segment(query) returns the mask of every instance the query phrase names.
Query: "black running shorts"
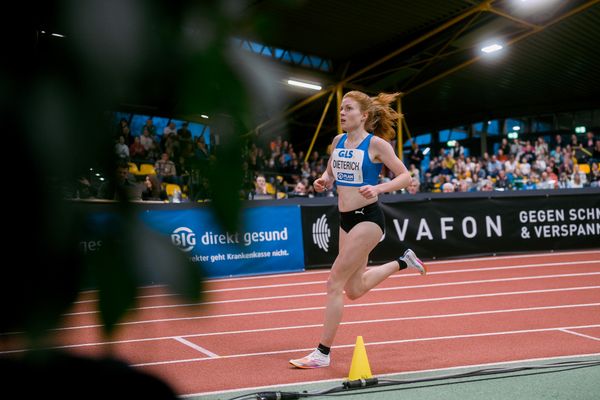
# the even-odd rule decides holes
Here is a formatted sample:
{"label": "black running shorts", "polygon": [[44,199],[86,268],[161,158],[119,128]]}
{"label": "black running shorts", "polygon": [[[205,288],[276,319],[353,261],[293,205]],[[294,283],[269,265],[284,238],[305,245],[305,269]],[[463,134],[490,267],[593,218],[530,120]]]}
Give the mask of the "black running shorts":
{"label": "black running shorts", "polygon": [[366,221],[374,222],[376,224],[381,228],[382,232],[385,232],[385,220],[383,212],[378,202],[375,202],[359,209],[346,212],[340,212],[340,226],[347,234],[356,225],[361,222]]}

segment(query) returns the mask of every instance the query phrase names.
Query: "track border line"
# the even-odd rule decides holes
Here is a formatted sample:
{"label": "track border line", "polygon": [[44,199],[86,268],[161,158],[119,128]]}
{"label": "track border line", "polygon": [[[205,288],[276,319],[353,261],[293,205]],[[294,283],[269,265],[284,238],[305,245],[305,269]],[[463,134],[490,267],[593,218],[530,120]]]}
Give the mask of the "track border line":
{"label": "track border line", "polygon": [[[133,343],[168,340],[174,339],[199,351],[205,354],[221,357],[195,344],[186,340],[186,338],[195,338],[215,336],[269,332],[297,329],[305,329],[321,327],[321,323],[318,324],[311,324],[286,326],[243,330],[211,332],[183,335],[164,336],[158,337],[100,342],[84,343],[51,347],[51,349],[62,349],[87,347]],[[580,304],[574,304],[550,306],[542,306],[523,308],[478,311],[461,313],[441,314],[423,315],[365,320],[347,321],[339,323],[341,325],[352,325],[393,322],[412,320],[433,319],[463,317],[518,312],[549,310],[572,308],[595,307],[600,306],[600,303],[584,303]],[[24,352],[31,349],[19,349],[15,350],[0,351],[0,354],[4,354]]]}
{"label": "track border line", "polygon": [[205,348],[194,343],[189,341],[183,337],[181,336],[174,336],[170,338],[173,339],[184,345],[189,347],[212,358],[220,358],[220,356],[210,351]]}
{"label": "track border line", "polygon": [[[464,258],[435,261],[428,261],[427,264],[432,265],[467,262],[471,262],[494,259],[494,260],[511,259],[535,257],[547,257],[567,255],[580,255],[600,253],[600,248],[595,250],[579,251],[562,251],[556,252],[552,251],[549,253],[530,254],[499,256],[494,256],[470,258]],[[208,283],[227,282],[270,278],[283,277],[306,275],[313,275],[329,273],[330,269],[324,268],[317,270],[306,270],[302,272],[258,275],[222,278],[208,279],[204,281]],[[168,285],[157,284],[153,285],[141,286],[142,289],[159,288],[167,288]],[[79,293],[86,294],[98,293],[98,290],[87,290]],[[173,294],[164,294],[156,296],[170,296]],[[88,300],[90,301],[98,301],[96,300]]]}
{"label": "track border line", "polygon": [[[397,340],[373,342],[369,342],[364,346],[373,346],[390,345],[404,343],[424,342],[428,341],[447,340],[494,336],[513,335],[529,333],[550,332],[559,332],[564,329],[572,329],[595,328],[600,327],[600,324],[584,325],[533,329],[509,331],[487,332],[472,334],[455,335]],[[292,349],[262,352],[228,355],[223,355],[218,359],[242,358],[269,355],[304,352],[314,350],[314,347],[308,348]],[[134,364],[130,364],[131,367],[144,367],[187,363],[211,360],[216,358],[204,357],[202,358],[197,358],[174,360]],[[332,346],[332,349],[353,348],[355,343]]]}
{"label": "track border line", "polygon": [[[545,289],[541,289],[525,291],[486,293],[460,296],[453,296],[434,298],[428,298],[404,300],[381,302],[348,304],[344,305],[345,308],[368,307],[384,305],[389,305],[419,303],[424,302],[453,300],[485,297],[508,296],[515,295],[541,293],[548,293],[566,291],[579,290],[600,289],[600,286],[586,286],[582,287],[576,287]],[[209,319],[231,317],[236,317],[260,315],[321,310],[325,309],[325,306],[310,307],[260,311],[207,315],[190,317],[168,318],[124,322],[115,324],[117,326],[137,325],[167,322],[180,321]],[[64,331],[82,329],[89,329],[102,327],[101,323],[100,324],[86,325],[56,328],[52,331]]]}
{"label": "track border line", "polygon": [[[521,277],[498,278],[483,280],[475,280],[451,282],[412,285],[406,286],[376,287],[370,290],[370,292],[377,292],[395,290],[404,290],[446,286],[501,282],[524,280],[545,279],[564,277],[570,277],[594,275],[600,275],[600,272],[587,272],[583,273],[562,274],[546,275],[537,275]],[[324,292],[315,292],[311,293],[306,293],[290,295],[277,296],[253,298],[230,299],[226,300],[192,303],[173,304],[150,306],[130,308],[128,311],[146,310],[166,308],[189,307],[231,303],[238,302],[255,301],[290,298],[308,297],[327,294]],[[100,311],[85,311],[66,313],[61,316],[71,316],[91,314],[95,314]],[[298,286],[301,284],[295,284],[291,285],[286,285],[263,287],[253,287],[252,290],[263,288],[276,288],[292,286]],[[317,284],[315,283],[325,284],[326,281],[314,281],[305,284]],[[580,263],[596,263],[600,264],[600,261],[586,261]],[[153,297],[158,297],[175,296],[177,295],[162,295]],[[97,301],[90,300],[85,302],[89,303]]]}
{"label": "track border line", "polygon": [[[600,356],[600,352],[598,353],[579,354],[569,355],[537,358],[496,362],[492,363],[474,364],[467,365],[433,369],[417,370],[380,374],[375,375],[378,377],[401,376],[406,375],[433,372],[438,372],[470,368],[476,368],[496,366],[507,364],[523,363],[573,358],[590,357],[595,357]],[[201,392],[190,394],[179,395],[179,397],[184,398],[240,392],[252,392],[265,389],[274,388],[278,388],[311,384],[317,384],[331,382],[343,382],[346,378],[337,378],[335,379],[329,379],[288,383],[278,385],[266,386],[260,386],[225,390],[208,392]]]}
{"label": "track border line", "polygon": [[600,341],[600,338],[595,337],[593,336],[587,335],[577,332],[571,331],[567,329],[561,329],[561,331],[566,333],[574,335],[583,337],[589,339],[597,341]]}

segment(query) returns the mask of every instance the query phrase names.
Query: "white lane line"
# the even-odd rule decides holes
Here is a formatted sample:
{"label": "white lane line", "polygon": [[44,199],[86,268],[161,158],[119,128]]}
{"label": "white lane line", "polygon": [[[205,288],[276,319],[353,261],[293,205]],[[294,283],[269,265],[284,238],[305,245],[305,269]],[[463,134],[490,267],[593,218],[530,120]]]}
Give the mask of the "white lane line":
{"label": "white lane line", "polygon": [[[569,326],[546,328],[508,331],[492,332],[469,334],[420,338],[406,339],[375,342],[371,342],[364,344],[367,346],[372,346],[391,345],[405,343],[423,342],[430,341],[447,340],[462,339],[478,337],[485,337],[545,332],[560,331],[566,329],[570,330],[572,329],[593,328],[600,327],[600,325],[584,325],[582,326]],[[285,350],[227,355],[222,356],[218,359],[238,358],[259,356],[302,352],[314,350],[314,347],[310,348],[290,349]],[[205,357],[199,358],[185,359],[132,364],[131,367],[140,367],[160,365],[195,362],[200,361],[213,360],[215,358]],[[349,348],[353,348],[355,343],[333,346],[334,349]]]}
{"label": "white lane line", "polygon": [[[230,288],[207,290],[202,293],[209,293],[226,292],[248,290],[265,289],[287,287],[320,284],[324,284],[325,282],[323,279],[318,281],[311,281],[294,283],[284,284],[276,284],[270,285],[254,286],[234,288]],[[588,264],[595,263],[600,264],[600,261],[596,260],[595,261],[579,262]],[[511,279],[515,280],[520,279],[526,279],[517,277]],[[392,275],[392,277],[399,277],[402,275]],[[600,272],[596,272],[594,273],[588,273],[591,274],[600,274]],[[578,274],[574,274],[571,276],[579,276]],[[413,287],[420,287],[422,286],[416,285]],[[564,265],[564,262],[559,264]],[[406,274],[403,275],[406,276]]]}
{"label": "white lane line", "polygon": [[[482,268],[474,268],[454,270],[442,271],[436,271],[428,272],[427,276],[432,275],[439,275],[457,273],[480,272],[515,269],[524,269],[544,267],[562,266],[570,266],[584,264],[600,264],[600,260],[595,260],[579,261],[569,262],[567,265],[563,262],[548,263],[513,265],[492,267]],[[392,275],[391,278],[402,278],[404,275]],[[413,274],[418,276],[418,274]]]}
{"label": "white lane line", "polygon": [[[583,252],[559,253],[549,253],[533,255],[527,255],[486,257],[469,259],[463,259],[427,262],[427,266],[432,265],[478,261],[487,261],[499,259],[510,259],[574,254],[572,255],[585,254],[600,254],[600,251],[581,251]],[[289,273],[270,275],[263,275],[246,277],[215,279],[210,279],[206,280],[207,283],[241,281],[244,280],[253,280],[277,277],[284,278],[290,276],[300,276],[326,274],[330,273],[328,268],[317,271],[307,271],[295,273]],[[524,265],[515,265],[503,267],[497,267],[470,269],[466,269],[447,271],[431,272],[427,275],[456,273],[478,271],[484,271],[502,269],[524,268],[545,266],[566,265],[566,262],[556,262],[554,263],[528,264]],[[163,294],[143,295],[135,298],[146,298],[176,296],[176,294],[168,293]],[[600,261],[594,260],[568,262],[568,265],[596,263]],[[88,300],[81,300],[73,303],[76,304],[94,302],[98,299],[90,299]],[[147,287],[158,288],[167,288],[167,285],[155,285]],[[403,274],[401,275],[393,275],[392,278],[398,278],[409,275],[409,274]],[[81,293],[90,293],[97,292],[97,290],[90,290]],[[419,275],[417,274],[410,274],[411,275]]]}
{"label": "white lane line", "polygon": [[177,336],[172,338],[175,339],[175,340],[187,346],[192,348],[197,351],[206,355],[212,358],[219,358],[220,356],[196,344],[187,340],[180,336]]}
{"label": "white lane line", "polygon": [[[213,353],[184,339],[212,336],[218,336],[238,334],[246,334],[270,332],[283,330],[306,329],[310,328],[321,327],[323,324],[318,324],[312,324],[241,330],[212,332],[195,334],[136,339],[113,341],[85,343],[52,347],[52,349],[58,349],[110,345],[123,344],[141,342],[174,339],[192,347],[197,346],[197,350],[209,355]],[[526,308],[492,310],[449,314],[438,314],[418,316],[388,318],[369,320],[362,320],[341,322],[341,325],[350,325],[394,322],[411,320],[432,319],[475,316],[482,315],[548,310],[590,307],[595,307],[600,306],[600,303],[586,303],[578,304],[530,307]],[[19,350],[0,351],[0,354],[13,353],[17,353],[29,350],[27,349],[17,349]]]}
{"label": "white lane line", "polygon": [[[404,286],[398,286],[383,288],[375,288],[370,290],[370,292],[397,290],[415,289],[437,287],[474,284],[503,282],[523,280],[544,279],[581,276],[600,275],[600,272],[586,272],[588,273],[544,275],[520,277],[502,278],[482,280],[477,280],[439,283]],[[130,311],[158,309],[170,308],[189,307],[230,303],[280,299],[289,298],[309,297],[316,296],[326,295],[325,291],[315,293],[305,293],[293,295],[288,295],[264,297],[236,299],[206,302],[190,303],[150,306],[131,308]],[[75,316],[80,315],[95,314],[100,311],[95,310],[90,311],[85,311],[61,314],[64,316]]]}
{"label": "white lane line", "polygon": [[[506,361],[478,364],[473,364],[450,367],[396,372],[376,375],[379,377],[389,377],[393,376],[399,379],[404,376],[425,373],[460,370],[475,368],[501,367],[507,365],[554,360],[559,360],[588,357],[595,357],[600,356],[600,353],[593,353],[589,354],[577,354],[558,356],[535,358]],[[180,398],[186,398],[222,394],[240,392],[248,392],[265,391],[262,389],[269,389],[276,388],[281,391],[281,388],[302,385],[318,384],[330,382],[339,382],[340,378],[331,379],[308,381],[303,381],[288,383],[278,383],[268,386],[264,386],[248,387],[208,392],[201,392],[189,394],[179,395]],[[597,361],[595,360],[581,360],[584,361]]]}
{"label": "white lane line", "polygon": [[[438,265],[452,263],[475,262],[485,260],[485,261],[496,260],[512,259],[529,258],[548,257],[568,255],[579,255],[596,254],[600,255],[600,250],[591,250],[587,251],[561,252],[527,254],[500,256],[494,256],[471,258],[463,258],[444,260],[433,260],[427,261],[427,265]],[[319,270],[310,270],[302,272],[264,275],[242,277],[220,278],[207,280],[210,282],[226,282],[250,280],[270,278],[282,276],[296,276],[308,274],[319,274],[328,273],[329,269],[321,269]]]}
{"label": "white lane line", "polygon": [[[387,305],[408,304],[415,303],[454,300],[491,297],[543,293],[564,292],[580,290],[585,290],[600,289],[600,286],[586,286],[584,287],[572,287],[566,288],[546,289],[523,291],[505,292],[455,296],[434,298],[415,299],[384,302],[350,304],[344,306],[348,308]],[[118,325],[132,325],[179,321],[209,319],[216,319],[230,317],[251,316],[269,314],[323,310],[325,306],[311,307],[288,309],[225,314],[189,317],[170,318],[150,320],[146,320],[126,322],[115,324]],[[83,329],[90,329],[102,327],[104,325],[98,324],[86,325],[57,328],[53,331],[63,331]]]}
{"label": "white lane line", "polygon": [[[485,260],[485,261],[511,259],[530,258],[548,257],[568,255],[579,255],[596,254],[600,255],[600,250],[590,250],[588,251],[561,252],[526,254],[501,256],[494,256],[471,258],[463,258],[444,260],[433,260],[425,262],[428,265],[439,265],[452,263],[475,262]],[[302,272],[290,273],[274,274],[242,277],[220,278],[207,280],[207,282],[229,282],[251,280],[280,277],[299,276],[313,274],[324,274],[329,273],[329,269],[325,268],[326,269],[313,270],[309,270]]]}
{"label": "white lane line", "polygon": [[[166,287],[166,285],[160,284],[153,284],[151,285],[145,285],[139,286],[139,289],[146,289],[159,288]],[[83,290],[80,292],[78,293],[83,294],[87,294],[96,293],[99,291],[96,289],[90,289],[88,290]]]}
{"label": "white lane line", "polygon": [[[473,258],[462,258],[446,260],[432,260],[427,262],[427,265],[438,265],[452,263],[475,262],[485,260],[485,261],[498,260],[528,258],[550,257],[568,255],[579,255],[596,254],[600,255],[600,250],[587,250],[589,251],[558,252],[514,255],[481,257]],[[325,268],[326,269],[313,270],[309,270],[301,272],[263,275],[225,278],[209,279],[206,282],[228,282],[252,280],[261,280],[267,278],[273,278],[293,276],[298,276],[318,274],[325,274],[329,273],[329,269]]]}
{"label": "white lane line", "polygon": [[593,336],[587,335],[577,332],[571,331],[567,329],[561,329],[561,331],[566,333],[583,337],[589,339],[597,341],[600,341],[600,338],[595,337]]}
{"label": "white lane line", "polygon": [[513,255],[501,256],[492,256],[473,258],[457,259],[453,259],[434,261],[430,261],[429,263],[441,264],[445,264],[457,262],[472,262],[476,261],[506,259],[514,259],[534,257],[558,256],[569,255],[599,254],[600,254],[600,250],[596,249],[595,250],[577,251],[571,252],[567,251],[561,252],[539,253],[533,254]]}
{"label": "white lane line", "polygon": [[[600,286],[593,286],[589,287],[571,288],[548,289],[525,291],[507,292],[444,297],[393,301],[385,302],[349,304],[344,306],[348,308],[377,306],[384,305],[404,304],[424,302],[477,298],[536,293],[543,293],[565,291],[569,291],[579,289],[583,290],[592,288],[599,290]],[[313,311],[326,309],[323,305],[314,307],[309,307],[286,309],[235,313],[200,316],[156,319],[125,322],[116,324],[117,326],[126,325],[133,325],[153,323],[191,320],[214,319],[229,317],[254,316],[259,315],[282,313]],[[67,330],[92,328],[101,327],[100,323],[93,325],[76,326],[59,328],[55,329],[56,331]]]}
{"label": "white lane line", "polygon": [[[297,298],[318,296],[322,296],[326,295],[326,292],[315,292],[313,293],[307,293],[291,295],[272,296],[266,297],[246,298],[226,300],[202,302],[196,303],[189,303],[153,306],[139,307],[130,309],[131,311],[136,310],[158,309],[167,308],[189,307],[222,304],[244,302],[285,299],[292,298]],[[99,311],[85,311],[83,312],[78,312],[62,314],[64,316],[95,314]]]}

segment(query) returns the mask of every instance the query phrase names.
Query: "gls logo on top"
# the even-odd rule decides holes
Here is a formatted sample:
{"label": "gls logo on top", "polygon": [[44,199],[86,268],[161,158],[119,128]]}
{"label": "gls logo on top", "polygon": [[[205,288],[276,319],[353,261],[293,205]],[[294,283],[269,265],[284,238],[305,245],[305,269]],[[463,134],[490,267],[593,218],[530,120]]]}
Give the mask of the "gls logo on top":
{"label": "gls logo on top", "polygon": [[353,150],[340,150],[338,153],[339,157],[344,158],[352,158],[353,156]]}
{"label": "gls logo on top", "polygon": [[190,228],[184,227],[176,228],[171,235],[171,240],[174,245],[179,248],[184,252],[188,252],[192,250],[196,244],[196,236],[194,232]]}

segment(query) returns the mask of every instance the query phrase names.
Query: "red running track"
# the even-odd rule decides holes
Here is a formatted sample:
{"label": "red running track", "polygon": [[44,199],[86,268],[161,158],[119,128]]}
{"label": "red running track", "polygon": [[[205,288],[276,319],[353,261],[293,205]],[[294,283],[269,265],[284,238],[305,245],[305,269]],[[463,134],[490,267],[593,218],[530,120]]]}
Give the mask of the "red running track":
{"label": "red running track", "polygon": [[[400,271],[358,301],[346,301],[344,317],[332,352],[332,366],[317,370],[296,370],[289,366],[288,359],[301,357],[314,348],[319,338],[325,301],[326,270],[289,274],[214,280],[207,282],[204,303],[186,304],[160,287],[142,288],[138,306],[124,321],[112,343],[104,342],[100,333],[95,292],[82,293],[79,301],[65,317],[63,327],[56,331],[56,343],[74,352],[93,356],[111,354],[127,360],[131,365],[164,378],[181,395],[343,378],[348,374],[356,336],[363,335],[373,375],[377,375],[532,359],[595,354],[600,355],[600,250],[497,257],[431,262],[427,277]],[[16,353],[24,350],[17,337],[4,337],[0,353]]]}

